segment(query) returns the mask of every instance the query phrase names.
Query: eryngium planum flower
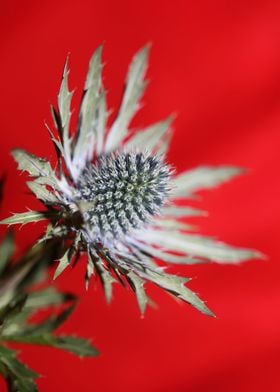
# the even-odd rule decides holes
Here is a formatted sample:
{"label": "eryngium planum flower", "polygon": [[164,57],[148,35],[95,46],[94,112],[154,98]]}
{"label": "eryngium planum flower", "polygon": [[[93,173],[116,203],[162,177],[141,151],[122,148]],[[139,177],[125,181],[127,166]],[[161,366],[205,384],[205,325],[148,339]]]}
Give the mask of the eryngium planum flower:
{"label": "eryngium planum flower", "polygon": [[[243,171],[232,166],[202,167],[176,175],[165,159],[171,137],[172,116],[137,132],[132,132],[128,127],[139,106],[146,85],[145,74],[149,49],[147,45],[135,55],[129,68],[122,100],[118,113],[110,128],[107,124],[106,96],[102,81],[101,46],[97,49],[91,58],[85,84],[77,128],[74,133],[70,132],[71,106],[72,93],[68,86],[68,58],[65,66],[58,98],[58,108],[51,107],[54,129],[46,125],[57,154],[58,163],[54,170],[48,161],[19,149],[13,150],[13,155],[21,170],[27,171],[33,180],[27,183],[30,189],[45,205],[45,211],[30,211],[14,215],[1,222],[7,224],[22,224],[47,219],[49,223],[46,232],[38,241],[46,241],[58,236],[67,245],[55,273],[55,278],[82,253],[87,253],[86,286],[93,275],[98,276],[102,282],[107,300],[112,298],[112,285],[116,280],[132,288],[136,295],[141,312],[144,313],[148,300],[144,285],[145,281],[151,281],[173,295],[191,304],[205,314],[213,315],[203,301],[185,285],[189,279],[170,274],[156,264],[156,259],[175,264],[192,264],[213,261],[220,263],[234,263],[262,256],[258,252],[229,246],[221,242],[192,233],[192,227],[185,223],[185,218],[204,214],[200,210],[187,206],[186,200],[193,197],[196,191],[213,187],[239,174]],[[178,205],[179,199],[185,203]]]}

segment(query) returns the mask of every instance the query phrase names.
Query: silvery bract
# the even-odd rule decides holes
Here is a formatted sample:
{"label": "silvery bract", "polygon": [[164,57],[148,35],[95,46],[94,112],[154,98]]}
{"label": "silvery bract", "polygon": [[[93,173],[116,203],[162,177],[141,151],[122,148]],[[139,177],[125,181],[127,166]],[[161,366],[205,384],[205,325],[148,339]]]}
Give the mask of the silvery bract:
{"label": "silvery bract", "polygon": [[179,218],[200,215],[202,211],[177,203],[177,199],[192,198],[197,190],[213,187],[239,174],[241,170],[232,166],[202,167],[177,175],[164,159],[170,142],[172,117],[134,133],[129,130],[130,123],[138,108],[146,86],[145,75],[149,48],[145,47],[136,54],[129,68],[121,105],[115,120],[110,128],[106,127],[107,117],[106,96],[102,81],[101,46],[91,58],[79,115],[78,127],[75,133],[70,132],[71,106],[72,93],[68,86],[68,60],[65,66],[58,98],[58,109],[51,107],[55,131],[47,126],[52,141],[56,150],[58,162],[55,171],[48,161],[19,149],[13,150],[13,155],[21,170],[27,171],[32,178],[28,185],[30,189],[46,206],[46,211],[30,211],[15,215],[1,222],[7,224],[22,224],[48,219],[50,223],[41,241],[56,237],[67,238],[69,245],[59,263],[55,274],[56,278],[82,252],[87,252],[86,286],[93,274],[98,275],[104,287],[106,297],[109,302],[112,296],[112,285],[116,280],[131,287],[135,292],[142,314],[149,300],[145,292],[144,282],[151,281],[173,295],[191,304],[205,314],[213,315],[202,300],[185,285],[189,279],[166,273],[164,268],[157,266],[155,259],[177,264],[192,264],[211,261],[222,263],[234,263],[261,256],[258,252],[228,246],[215,240],[191,233],[192,228]]}

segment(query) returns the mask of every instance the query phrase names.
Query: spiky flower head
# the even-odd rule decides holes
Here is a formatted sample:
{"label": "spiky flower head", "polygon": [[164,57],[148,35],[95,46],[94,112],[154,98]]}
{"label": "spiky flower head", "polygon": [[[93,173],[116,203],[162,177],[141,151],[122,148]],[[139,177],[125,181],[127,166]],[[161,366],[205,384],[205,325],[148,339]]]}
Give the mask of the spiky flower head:
{"label": "spiky flower head", "polygon": [[107,127],[106,95],[102,82],[101,46],[97,49],[91,58],[80,109],[78,125],[75,133],[70,133],[71,105],[72,94],[68,86],[68,58],[65,66],[58,98],[58,108],[51,107],[55,130],[47,127],[56,151],[58,163],[54,171],[48,161],[18,149],[12,152],[21,170],[27,171],[33,179],[27,183],[31,190],[46,206],[46,211],[30,211],[15,215],[1,222],[7,224],[22,224],[46,219],[50,221],[46,232],[39,241],[45,241],[57,237],[70,243],[59,263],[55,274],[55,278],[82,253],[87,253],[86,286],[94,273],[100,277],[108,302],[112,296],[112,283],[118,280],[123,284],[131,287],[135,293],[142,313],[144,313],[148,300],[144,287],[146,280],[151,281],[173,295],[191,304],[205,314],[213,315],[202,300],[185,285],[189,279],[169,274],[156,264],[155,259],[174,264],[190,264],[214,261],[220,263],[233,263],[261,256],[258,252],[234,247],[192,233],[192,227],[183,222],[181,218],[203,214],[202,211],[187,206],[186,200],[200,189],[213,187],[239,174],[241,170],[232,166],[201,167],[175,176],[165,157],[170,141],[172,116],[135,133],[129,130],[130,123],[137,110],[146,85],[145,75],[149,48],[147,45],[135,55],[129,68],[123,97],[118,113],[111,127]]}
{"label": "spiky flower head", "polygon": [[87,210],[83,215],[83,219],[87,222],[90,228],[91,235],[109,248],[112,241],[121,239],[130,234],[134,230],[142,228],[146,224],[151,221],[153,217],[160,214],[161,208],[167,199],[169,179],[171,174],[170,168],[159,157],[141,153],[113,153],[98,159],[96,164],[89,164],[81,174],[78,182],[79,196],[80,200],[86,204]]}

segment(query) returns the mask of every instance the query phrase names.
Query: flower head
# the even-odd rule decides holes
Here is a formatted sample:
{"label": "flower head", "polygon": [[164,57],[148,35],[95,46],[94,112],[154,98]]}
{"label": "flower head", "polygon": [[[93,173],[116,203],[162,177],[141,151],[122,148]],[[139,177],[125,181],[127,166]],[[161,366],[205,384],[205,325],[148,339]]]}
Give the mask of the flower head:
{"label": "flower head", "polygon": [[199,189],[212,187],[240,173],[241,169],[229,166],[215,167],[202,167],[177,175],[165,159],[170,140],[172,116],[136,133],[129,131],[129,125],[137,109],[146,86],[145,74],[149,48],[145,47],[136,54],[129,68],[123,97],[118,114],[111,127],[107,127],[106,95],[102,82],[101,46],[91,59],[84,89],[77,130],[73,135],[70,131],[71,107],[72,94],[68,86],[68,58],[65,66],[58,98],[58,109],[51,107],[55,131],[47,126],[57,154],[58,165],[54,171],[48,161],[18,149],[12,152],[21,170],[26,170],[33,179],[28,184],[29,188],[46,206],[46,211],[30,211],[15,215],[1,222],[7,224],[26,223],[49,218],[50,223],[41,241],[58,237],[70,240],[70,245],[61,259],[55,274],[55,278],[82,252],[86,252],[88,260],[86,275],[87,286],[94,272],[100,277],[108,302],[112,296],[112,283],[118,280],[125,285],[129,285],[135,293],[142,313],[144,313],[148,300],[143,284],[148,280],[207,314],[213,315],[202,300],[185,285],[189,279],[166,273],[154,260],[159,259],[167,263],[190,264],[212,261],[223,263],[232,263],[260,256],[259,252],[232,247],[212,239],[193,234],[190,227],[179,218],[204,214],[199,210],[177,203],[178,199],[187,200]]}

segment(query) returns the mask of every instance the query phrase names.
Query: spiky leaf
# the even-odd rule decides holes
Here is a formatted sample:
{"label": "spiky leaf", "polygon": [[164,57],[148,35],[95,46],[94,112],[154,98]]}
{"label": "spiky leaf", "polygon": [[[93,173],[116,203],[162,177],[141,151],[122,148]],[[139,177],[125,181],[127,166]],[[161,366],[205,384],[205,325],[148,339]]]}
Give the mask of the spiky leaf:
{"label": "spiky leaf", "polygon": [[141,233],[141,239],[148,243],[156,245],[168,250],[178,252],[182,252],[192,256],[202,257],[203,258],[220,263],[236,263],[250,259],[263,257],[260,253],[254,250],[239,248],[230,246],[218,241],[195,235],[173,232],[172,235],[168,235],[163,231],[147,229]]}
{"label": "spiky leaf", "polygon": [[16,213],[9,217],[1,221],[0,220],[0,224],[10,225],[21,224],[23,225],[32,222],[37,222],[43,220],[44,220],[57,216],[57,214],[55,213],[46,212],[32,211],[27,211],[29,212],[20,213]]}
{"label": "spiky leaf", "polygon": [[141,131],[139,131],[129,139],[125,146],[126,150],[145,149],[149,149],[149,151],[155,151],[157,146],[159,146],[160,142],[165,134],[168,130],[175,116],[170,116],[165,120],[157,123]]}
{"label": "spiky leaf", "polygon": [[68,67],[68,57],[67,57],[64,68],[60,90],[58,96],[58,106],[60,121],[62,137],[62,141],[65,161],[68,168],[71,172],[72,168],[71,157],[72,152],[71,149],[71,138],[69,132],[69,127],[71,115],[71,103],[73,92],[69,92],[68,81],[68,76],[69,72]]}
{"label": "spiky leaf", "polygon": [[59,199],[51,192],[47,190],[45,186],[38,183],[38,182],[33,181],[31,182],[27,182],[27,185],[29,188],[35,195],[38,199],[43,201],[46,204],[55,204],[59,203]]}
{"label": "spiky leaf", "polygon": [[27,343],[29,344],[44,345],[61,349],[68,351],[72,353],[81,357],[90,357],[97,356],[99,353],[97,349],[86,339],[73,336],[62,336],[64,335],[57,336],[47,333],[42,334],[26,335],[19,336],[17,335],[9,337],[9,340],[13,342]]}
{"label": "spiky leaf", "polygon": [[70,250],[69,248],[60,259],[59,262],[59,263],[55,271],[53,279],[56,279],[66,268],[66,267],[70,265],[71,260],[70,255],[71,255]]}
{"label": "spiky leaf", "polygon": [[132,287],[135,292],[139,307],[142,315],[144,315],[148,301],[148,298],[145,291],[144,287],[145,281],[142,279],[132,271],[131,271],[127,273],[127,277]]}
{"label": "spiky leaf", "polygon": [[106,143],[106,152],[116,149],[121,143],[128,133],[128,126],[139,107],[139,103],[146,86],[146,82],[144,78],[147,66],[147,59],[149,50],[149,46],[147,45],[137,53],[133,59],[129,69],[126,81],[125,91],[123,97],[118,115],[111,128]]}
{"label": "spiky leaf", "polygon": [[90,159],[89,155],[93,154],[94,148],[96,141],[96,126],[97,110],[99,106],[101,79],[101,73],[102,67],[101,60],[102,46],[99,46],[93,55],[90,61],[89,68],[84,88],[84,95],[80,112],[80,126],[75,146],[73,162],[77,168],[77,175],[83,169],[86,164],[88,159]]}
{"label": "spiky leaf", "polygon": [[0,370],[7,381],[8,382],[9,392],[36,392],[37,388],[34,380],[38,377],[38,374],[30,369],[16,358],[16,352],[4,346],[0,346]]}
{"label": "spiky leaf", "polygon": [[160,287],[164,289],[173,295],[177,297],[190,304],[203,313],[210,316],[214,316],[213,312],[212,312],[198,296],[188,288],[184,285],[189,281],[189,279],[176,276],[160,272],[160,271],[155,272],[153,271],[147,271],[146,277]]}
{"label": "spiky leaf", "polygon": [[209,189],[219,185],[244,172],[244,169],[237,167],[229,166],[211,167],[206,166],[204,167],[199,167],[185,172],[176,176],[172,182],[172,187],[174,188],[171,195],[173,198],[188,197],[197,191],[201,189]]}
{"label": "spiky leaf", "polygon": [[52,186],[55,182],[55,176],[49,162],[42,158],[36,156],[27,152],[22,149],[12,149],[12,155],[15,160],[18,164],[18,169],[21,170],[26,171],[33,177],[45,177],[45,182]]}

